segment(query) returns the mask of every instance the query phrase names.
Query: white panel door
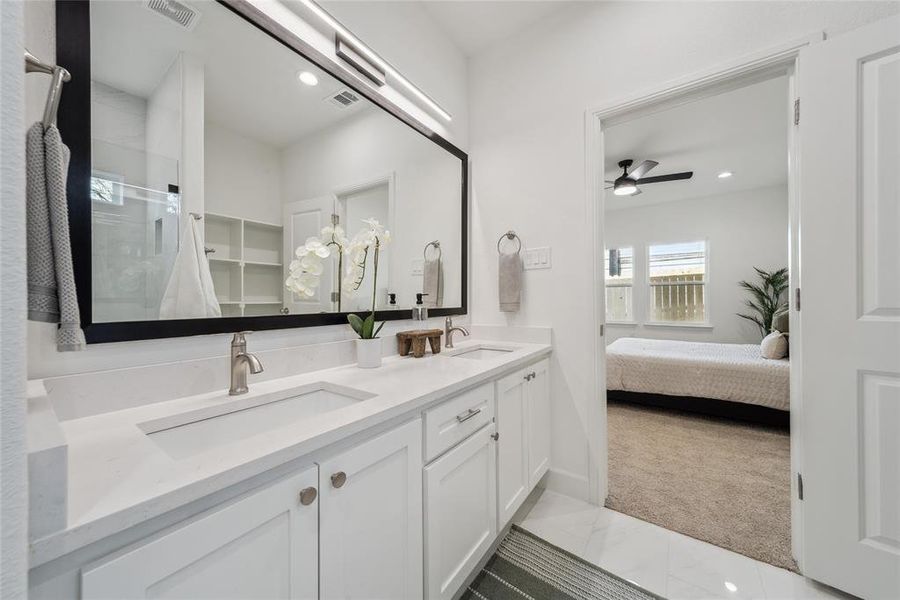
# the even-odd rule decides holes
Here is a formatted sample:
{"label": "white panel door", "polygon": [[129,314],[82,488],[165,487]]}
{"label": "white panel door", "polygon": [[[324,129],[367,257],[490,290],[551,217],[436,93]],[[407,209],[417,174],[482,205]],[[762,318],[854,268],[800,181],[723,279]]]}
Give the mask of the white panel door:
{"label": "white panel door", "polygon": [[496,454],[493,424],[485,426],[455,448],[425,468],[425,495],[426,597],[430,599],[450,600],[473,570],[494,541],[497,532],[496,503]]}
{"label": "white panel door", "polygon": [[[322,228],[330,224],[335,208],[335,199],[329,196],[312,199],[285,203],[283,216],[284,230],[284,279],[288,277],[290,262],[296,258],[295,252],[297,247],[303,245],[309,237],[320,236]],[[324,262],[320,285],[312,298],[303,297],[285,288],[284,293],[284,306],[293,314],[304,314],[326,312],[332,310],[331,292],[336,289],[336,269],[330,259]]]}
{"label": "white panel door", "polygon": [[549,360],[544,360],[525,370],[531,378],[526,387],[528,437],[528,491],[532,490],[547,471],[550,463],[551,423],[549,367]]}
{"label": "white panel door", "polygon": [[195,600],[312,599],[318,596],[317,500],[305,505],[300,502],[300,492],[307,488],[316,489],[318,482],[317,468],[313,467],[206,515],[122,555],[86,569],[82,576],[82,598],[86,600],[105,599],[190,599]]}
{"label": "white panel door", "polygon": [[525,370],[516,372],[497,381],[497,431],[499,435],[497,447],[498,465],[498,529],[502,529],[521,505],[529,493],[528,482],[528,441],[526,435],[526,388],[528,383]]}
{"label": "white panel door", "polygon": [[801,105],[800,136],[800,172],[802,295],[800,317],[803,334],[802,371],[802,423],[804,571],[807,575],[864,598],[900,598],[900,17],[891,17],[808,48],[801,53],[799,75]]}
{"label": "white panel door", "polygon": [[416,420],[356,446],[340,455],[320,464],[322,480],[320,506],[320,557],[321,599],[413,600],[421,597],[423,588],[422,486],[422,437],[421,420]]}

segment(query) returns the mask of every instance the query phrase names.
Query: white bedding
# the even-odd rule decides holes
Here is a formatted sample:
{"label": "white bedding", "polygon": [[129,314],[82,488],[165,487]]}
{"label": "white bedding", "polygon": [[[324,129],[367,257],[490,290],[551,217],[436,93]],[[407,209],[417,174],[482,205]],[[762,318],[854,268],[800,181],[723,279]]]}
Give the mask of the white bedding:
{"label": "white bedding", "polygon": [[690,342],[635,338],[620,338],[607,347],[607,389],[633,392],[711,398],[758,405],[789,411],[789,361],[765,359],[761,357],[759,345]]}

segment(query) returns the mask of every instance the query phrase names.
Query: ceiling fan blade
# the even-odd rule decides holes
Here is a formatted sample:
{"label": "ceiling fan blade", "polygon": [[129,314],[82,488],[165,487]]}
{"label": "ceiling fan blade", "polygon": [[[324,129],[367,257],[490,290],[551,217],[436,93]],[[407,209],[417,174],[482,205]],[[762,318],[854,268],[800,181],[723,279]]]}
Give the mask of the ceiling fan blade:
{"label": "ceiling fan blade", "polygon": [[642,185],[650,183],[654,183],[670,181],[691,179],[693,175],[692,171],[687,172],[678,173],[642,178],[636,182]]}
{"label": "ceiling fan blade", "polygon": [[634,168],[632,170],[628,175],[629,178],[636,181],[642,178],[642,176],[657,166],[659,163],[655,161],[649,160],[645,160]]}

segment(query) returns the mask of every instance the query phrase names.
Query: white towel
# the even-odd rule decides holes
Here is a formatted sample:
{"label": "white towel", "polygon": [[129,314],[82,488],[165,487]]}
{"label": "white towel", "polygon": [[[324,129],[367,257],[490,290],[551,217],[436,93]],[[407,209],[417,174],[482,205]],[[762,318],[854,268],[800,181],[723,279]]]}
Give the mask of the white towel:
{"label": "white towel", "polygon": [[160,305],[160,319],[177,319],[215,317],[221,317],[221,310],[217,300],[207,258],[203,246],[199,220],[189,216],[189,226],[183,235],[168,284]]}
{"label": "white towel", "polygon": [[57,333],[57,347],[59,351],[82,350],[85,346],[85,338],[80,326],[80,315],[74,278],[69,230],[66,184],[70,153],[64,144],[55,125],[51,125],[45,130],[41,123],[36,123],[27,131],[26,146],[26,194],[28,305],[28,319],[61,324]]}
{"label": "white towel", "polygon": [[519,253],[500,253],[499,258],[499,309],[503,312],[516,312],[520,309],[522,282],[523,263]]}
{"label": "white towel", "polygon": [[423,300],[425,307],[434,308],[442,307],[443,301],[443,281],[442,262],[440,257],[425,259],[423,269],[423,293],[426,294]]}

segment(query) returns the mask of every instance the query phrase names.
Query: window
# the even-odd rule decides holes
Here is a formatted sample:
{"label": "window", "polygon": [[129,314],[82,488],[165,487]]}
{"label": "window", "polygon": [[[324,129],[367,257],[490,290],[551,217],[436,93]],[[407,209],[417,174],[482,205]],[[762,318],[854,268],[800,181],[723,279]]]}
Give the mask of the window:
{"label": "window", "polygon": [[671,322],[675,323],[688,322],[703,323],[707,321],[706,302],[707,245],[705,241],[654,245],[649,246],[649,278],[650,300],[649,322]]}
{"label": "window", "polygon": [[634,320],[633,309],[633,277],[634,271],[633,248],[629,247],[607,249],[605,256],[605,263],[604,267],[606,290],[606,320],[610,322],[629,322]]}

